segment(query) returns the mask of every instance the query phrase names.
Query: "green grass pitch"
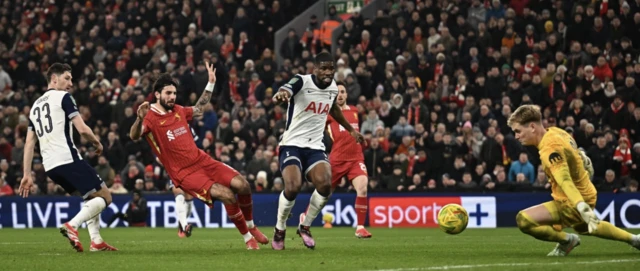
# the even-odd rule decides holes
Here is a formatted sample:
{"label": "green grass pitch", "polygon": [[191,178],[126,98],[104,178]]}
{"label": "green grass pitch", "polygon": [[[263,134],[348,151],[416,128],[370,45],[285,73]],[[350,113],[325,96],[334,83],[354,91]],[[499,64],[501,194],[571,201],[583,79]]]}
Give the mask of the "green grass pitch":
{"label": "green grass pitch", "polygon": [[[191,238],[179,239],[174,229],[127,228],[103,229],[102,236],[109,243],[119,248],[119,252],[88,252],[90,242],[86,229],[79,230],[86,252],[77,254],[56,229],[28,229],[24,230],[0,229],[0,270],[184,270],[347,270],[351,271],[366,270],[410,271],[425,270],[590,270],[640,270],[640,252],[626,244],[582,236],[582,245],[574,250],[569,257],[559,258],[545,257],[555,244],[538,241],[512,228],[490,229],[469,229],[458,235],[448,235],[437,229],[370,229],[374,238],[367,240],[356,239],[352,228],[312,228],[317,245],[314,251],[304,247],[294,228],[290,226],[284,251],[272,251],[269,244],[256,251],[246,251],[241,237],[235,229],[195,229]],[[262,227],[263,232],[271,239],[272,227]]]}

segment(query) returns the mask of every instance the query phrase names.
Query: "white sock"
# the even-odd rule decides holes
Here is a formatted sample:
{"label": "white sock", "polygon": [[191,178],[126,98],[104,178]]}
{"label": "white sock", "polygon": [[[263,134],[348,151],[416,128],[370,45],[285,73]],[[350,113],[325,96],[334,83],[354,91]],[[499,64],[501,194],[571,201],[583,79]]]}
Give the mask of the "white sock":
{"label": "white sock", "polygon": [[85,202],[82,209],[80,211],[69,223],[74,229],[76,229],[85,222],[96,216],[102,212],[106,207],[106,203],[104,199],[100,197],[97,197],[92,199]]}
{"label": "white sock", "polygon": [[188,220],[189,217],[191,217],[193,206],[193,201],[191,200],[185,200],[185,203],[187,207],[187,212],[186,216]]}
{"label": "white sock", "polygon": [[308,209],[304,220],[302,223],[303,226],[310,226],[325,205],[328,200],[328,197],[324,197],[317,192],[315,189],[310,199],[310,201]]}
{"label": "white sock", "polygon": [[90,237],[92,242],[96,243],[94,244],[99,244],[103,242],[103,239],[101,238],[100,231],[100,213],[93,218],[87,221],[87,226]]}
{"label": "white sock", "polygon": [[356,229],[358,230],[364,228],[364,226],[362,225],[358,225]]}
{"label": "white sock", "polygon": [[180,194],[175,197],[176,205],[176,211],[178,220],[181,226],[181,230],[184,230],[184,226],[185,228],[187,224],[187,204],[186,206],[184,195]]}
{"label": "white sock", "polygon": [[252,238],[254,237],[248,232],[247,233],[243,235],[243,236],[245,243],[247,242]]}
{"label": "white sock", "polygon": [[246,220],[247,227],[250,228],[250,229],[255,227],[254,222],[253,224],[253,220]]}
{"label": "white sock", "polygon": [[291,201],[287,200],[285,196],[284,195],[284,191],[280,193],[278,208],[278,212],[276,228],[279,230],[285,230],[286,228],[286,220],[287,220],[292,209],[295,203],[295,200]]}

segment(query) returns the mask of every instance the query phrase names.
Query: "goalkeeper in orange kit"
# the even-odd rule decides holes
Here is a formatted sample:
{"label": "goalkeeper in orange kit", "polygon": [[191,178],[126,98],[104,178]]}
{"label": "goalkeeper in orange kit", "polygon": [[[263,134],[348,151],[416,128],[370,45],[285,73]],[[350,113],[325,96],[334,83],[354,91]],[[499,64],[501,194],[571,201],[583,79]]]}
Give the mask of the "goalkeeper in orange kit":
{"label": "goalkeeper in orange kit", "polygon": [[545,129],[542,124],[542,117],[539,106],[531,105],[522,105],[509,118],[508,125],[514,130],[515,136],[523,145],[535,146],[539,149],[540,159],[544,170],[550,181],[553,200],[539,205],[534,206],[519,212],[516,218],[518,226],[521,231],[543,241],[558,242],[557,247],[547,256],[567,256],[571,250],[580,244],[579,235],[566,233],[560,229],[571,226],[578,234],[591,235],[606,239],[625,242],[640,250],[640,235],[634,235],[616,227],[605,221],[599,221],[593,210],[596,204],[597,192],[590,179],[593,174],[593,167],[590,160],[584,152],[580,151],[571,135],[559,128],[553,127]]}

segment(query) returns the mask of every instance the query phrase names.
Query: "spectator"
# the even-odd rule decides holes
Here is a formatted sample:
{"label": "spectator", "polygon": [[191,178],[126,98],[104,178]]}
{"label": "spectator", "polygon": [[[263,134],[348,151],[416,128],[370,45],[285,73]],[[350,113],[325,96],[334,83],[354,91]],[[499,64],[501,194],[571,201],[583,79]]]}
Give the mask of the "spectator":
{"label": "spectator", "polygon": [[101,156],[98,160],[98,164],[95,168],[98,174],[108,187],[109,187],[113,184],[115,177],[115,172],[111,167],[108,162],[108,161],[105,156]]}
{"label": "spectator", "polygon": [[3,172],[1,173],[0,174],[0,197],[3,196],[10,196],[14,195],[14,191],[12,187],[5,181],[6,175],[7,174]]}
{"label": "spectator", "polygon": [[[386,189],[396,162],[401,164],[404,179],[419,174],[428,192],[459,189],[467,169],[487,168],[472,173],[472,180],[479,183],[477,191],[519,191],[543,188],[541,177],[523,176],[535,186],[515,185],[511,171],[518,167],[522,147],[513,137],[505,119],[521,104],[540,104],[544,113],[543,124],[571,131],[579,147],[585,148],[595,167],[594,183],[605,183],[606,170],[613,169],[618,175],[638,179],[638,152],[618,148],[622,137],[628,149],[638,142],[640,64],[636,64],[640,42],[637,31],[640,21],[632,4],[623,3],[604,11],[578,5],[570,18],[561,11],[552,14],[551,6],[526,6],[523,1],[458,1],[396,2],[390,10],[379,9],[373,18],[359,12],[339,15],[333,6],[327,19],[311,17],[303,32],[290,31],[284,41],[273,49],[273,35],[314,1],[304,1],[297,5],[285,5],[273,0],[270,7],[263,3],[222,1],[216,6],[179,6],[144,18],[114,15],[113,3],[76,10],[73,4],[57,6],[60,11],[38,14],[47,24],[32,20],[7,24],[0,36],[0,47],[7,48],[0,58],[0,156],[7,161],[5,181],[13,187],[20,176],[28,107],[46,90],[45,69],[55,61],[71,62],[74,81],[72,92],[81,116],[104,142],[107,164],[112,166],[127,189],[133,189],[137,179],[154,181],[154,187],[164,191],[168,176],[157,165],[146,141],[132,141],[126,136],[141,102],[154,100],[151,89],[154,75],[167,71],[180,83],[178,104],[193,104],[204,87],[202,61],[211,61],[218,71],[215,94],[203,117],[190,123],[198,146],[217,159],[244,170],[247,177],[265,171],[269,182],[279,177],[276,142],[286,127],[287,107],[274,106],[270,97],[296,73],[311,73],[313,56],[328,48],[320,30],[346,18],[335,56],[338,69],[335,77],[348,82],[351,103],[363,118],[361,129],[372,141],[364,149],[369,176],[378,180],[376,189]],[[114,182],[103,162],[81,138],[74,135],[79,154],[98,170],[105,182]],[[38,190],[49,192],[46,175],[37,155],[33,165]],[[19,14],[35,14],[32,6],[9,1],[5,8]],[[536,153],[529,152],[528,162],[535,168],[540,164]],[[153,10],[168,4],[161,0],[148,5]],[[458,155],[466,167],[454,170]],[[285,60],[281,63],[274,61],[274,50]],[[494,174],[485,182],[484,172]],[[503,174],[493,168],[508,168]]]}
{"label": "spectator", "polygon": [[134,190],[132,194],[133,194],[132,199],[129,203],[126,213],[122,213],[122,212],[114,214],[107,223],[107,225],[111,225],[118,218],[127,222],[130,227],[146,227],[146,222],[148,215],[147,200],[144,198],[139,190]]}
{"label": "spectator", "polygon": [[598,184],[597,189],[601,192],[612,192],[616,193],[622,186],[620,180],[616,178],[616,173],[612,170],[610,169],[606,171],[604,180]]}
{"label": "spectator", "polygon": [[113,194],[127,194],[128,192],[126,188],[122,185],[122,182],[118,176],[114,181],[112,185],[112,186],[109,187],[109,191]]}
{"label": "spectator", "polygon": [[525,152],[521,152],[518,161],[511,164],[509,171],[509,181],[513,182],[517,182],[517,174],[523,174],[523,177],[529,182],[534,183],[535,179],[535,174],[533,165],[529,162],[528,158],[528,154]]}
{"label": "spectator", "polygon": [[626,188],[625,186],[624,192],[633,193],[637,193],[638,191],[638,185],[639,187],[638,181],[634,180],[631,180],[627,186]]}

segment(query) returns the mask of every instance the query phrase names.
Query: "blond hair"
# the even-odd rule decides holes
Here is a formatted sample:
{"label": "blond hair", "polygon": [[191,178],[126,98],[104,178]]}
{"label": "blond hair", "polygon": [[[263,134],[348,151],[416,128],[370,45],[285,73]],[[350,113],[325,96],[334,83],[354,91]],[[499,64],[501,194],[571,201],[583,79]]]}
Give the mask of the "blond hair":
{"label": "blond hair", "polygon": [[519,107],[512,113],[507,122],[508,126],[513,128],[513,126],[518,124],[522,125],[526,125],[533,122],[540,123],[542,120],[542,114],[539,106],[535,105],[523,105]]}

